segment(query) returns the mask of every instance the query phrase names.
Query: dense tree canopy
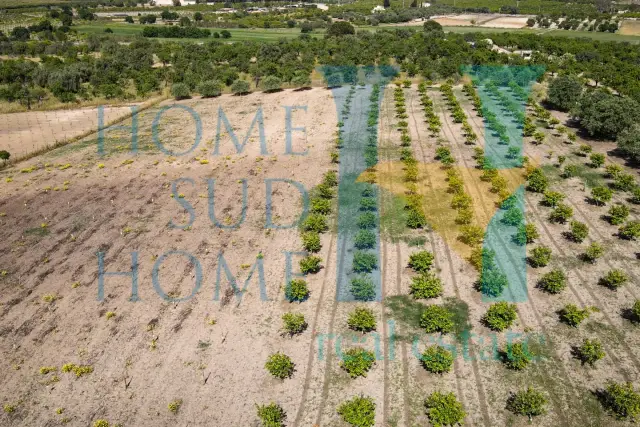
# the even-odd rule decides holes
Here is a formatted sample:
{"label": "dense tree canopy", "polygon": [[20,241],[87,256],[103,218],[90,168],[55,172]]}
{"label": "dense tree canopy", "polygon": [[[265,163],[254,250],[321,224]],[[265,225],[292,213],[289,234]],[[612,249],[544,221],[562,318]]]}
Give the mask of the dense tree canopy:
{"label": "dense tree canopy", "polygon": [[583,84],[576,76],[561,75],[549,83],[548,92],[548,102],[558,109],[564,111],[568,111],[576,106],[577,103],[583,90]]}

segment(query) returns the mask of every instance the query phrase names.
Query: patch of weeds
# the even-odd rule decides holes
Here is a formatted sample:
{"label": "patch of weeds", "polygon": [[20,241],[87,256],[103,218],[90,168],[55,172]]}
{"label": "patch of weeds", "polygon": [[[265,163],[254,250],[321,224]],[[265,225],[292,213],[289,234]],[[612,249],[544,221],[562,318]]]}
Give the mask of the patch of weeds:
{"label": "patch of weeds", "polygon": [[58,368],[54,367],[41,367],[39,370],[40,374],[45,375],[51,372],[56,372]]}
{"label": "patch of weeds", "polygon": [[89,365],[77,365],[69,363],[62,366],[62,372],[66,373],[73,372],[78,378],[84,375],[89,374],[93,372],[93,367]]}
{"label": "patch of weeds", "polygon": [[183,403],[183,401],[182,399],[178,399],[173,401],[168,404],[168,409],[171,413],[175,414],[178,413],[179,410]]}
{"label": "patch of weeds", "polygon": [[48,235],[50,230],[46,227],[34,227],[28,229],[23,232],[27,235],[31,235],[39,237],[43,237]]}
{"label": "patch of weeds", "polygon": [[46,294],[42,296],[42,300],[47,303],[51,303],[55,302],[58,298],[59,297],[55,294]]}
{"label": "patch of weeds", "polygon": [[108,311],[105,316],[107,320],[108,320],[116,316],[116,313],[111,311]]}
{"label": "patch of weeds", "polygon": [[409,295],[388,296],[384,301],[385,307],[391,311],[390,317],[413,329],[417,330],[421,329],[420,325],[420,321],[423,310],[424,312],[425,305],[415,300]]}
{"label": "patch of weeds", "polygon": [[461,341],[467,332],[471,330],[472,327],[469,321],[469,308],[467,303],[461,300],[454,298],[445,298],[443,306],[445,308],[452,314],[452,320],[454,325],[452,331],[457,339]]}
{"label": "patch of weeds", "polygon": [[425,245],[427,241],[426,237],[420,236],[414,237],[410,237],[405,236],[403,239],[408,245],[410,247],[421,247]]}

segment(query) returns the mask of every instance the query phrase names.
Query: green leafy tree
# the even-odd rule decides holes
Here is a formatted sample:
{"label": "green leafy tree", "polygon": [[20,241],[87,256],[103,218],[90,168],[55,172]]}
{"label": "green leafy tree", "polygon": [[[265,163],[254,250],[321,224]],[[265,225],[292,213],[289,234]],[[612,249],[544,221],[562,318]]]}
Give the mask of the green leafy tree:
{"label": "green leafy tree", "polygon": [[177,100],[186,99],[190,97],[191,95],[189,87],[184,83],[176,83],[172,85],[171,89],[171,93],[173,97]]}
{"label": "green leafy tree", "polygon": [[270,76],[265,77],[263,81],[262,82],[262,86],[265,92],[275,92],[281,90],[282,85],[282,81],[279,77],[272,75],[268,75]]}
{"label": "green leafy tree", "polygon": [[601,396],[601,401],[606,411],[616,418],[622,420],[628,420],[634,422],[640,418],[640,394],[634,390],[633,386],[630,382],[626,383],[612,383],[608,384]]}
{"label": "green leafy tree", "polygon": [[514,242],[520,245],[530,244],[534,242],[539,237],[539,233],[535,224],[531,223],[521,224],[518,228],[517,232],[513,238]]}
{"label": "green leafy tree", "polygon": [[575,220],[570,223],[571,230],[568,234],[569,238],[574,241],[580,243],[584,241],[588,235],[589,230],[588,226],[584,223]]}
{"label": "green leafy tree", "polygon": [[554,191],[545,191],[541,203],[546,206],[551,207],[555,207],[567,197],[562,193]]}
{"label": "green leafy tree", "polygon": [[628,275],[623,271],[619,269],[612,269],[604,276],[600,280],[600,284],[609,288],[615,290],[627,283],[629,279]]}
{"label": "green leafy tree", "polygon": [[434,345],[426,348],[426,349],[421,356],[421,363],[426,370],[430,372],[439,374],[448,372],[451,370],[454,360],[453,353],[438,345]]}
{"label": "green leafy tree", "polygon": [[603,186],[599,186],[592,189],[591,199],[593,203],[597,205],[602,206],[606,204],[606,202],[610,201],[612,197],[612,191],[608,188]]}
{"label": "green leafy tree", "polygon": [[614,181],[611,186],[616,189],[622,191],[631,191],[638,187],[637,186],[634,174],[620,173],[615,176]]}
{"label": "green leafy tree", "polygon": [[242,95],[246,94],[250,92],[250,84],[246,80],[242,80],[238,79],[233,82],[231,86],[231,90],[234,95]]}
{"label": "green leafy tree", "polygon": [[344,402],[338,407],[337,412],[345,422],[354,427],[373,427],[375,423],[375,410],[376,406],[374,400],[370,397],[360,395]]}
{"label": "green leafy tree", "polygon": [[375,299],[376,295],[376,289],[375,285],[371,279],[365,276],[361,276],[351,279],[350,290],[355,299],[359,301],[371,301]]}
{"label": "green leafy tree", "polygon": [[572,304],[567,304],[564,308],[560,310],[560,319],[564,322],[570,326],[576,327],[583,321],[589,317],[590,313],[588,308],[583,309],[579,309],[576,305]]}
{"label": "green leafy tree", "polygon": [[516,305],[503,301],[491,305],[483,318],[484,323],[491,329],[497,331],[502,331],[510,327],[517,317],[517,312]]}
{"label": "green leafy tree", "polygon": [[369,230],[359,230],[356,234],[354,241],[354,246],[358,249],[371,249],[375,247],[377,241],[375,233]]}
{"label": "green leafy tree", "polygon": [[556,269],[547,273],[539,280],[538,284],[541,288],[547,292],[554,294],[561,292],[565,288],[567,284],[567,280],[566,276],[563,271]]}
{"label": "green leafy tree", "polygon": [[300,271],[304,274],[314,274],[320,271],[322,259],[318,256],[308,255],[300,260]]}
{"label": "green leafy tree", "polygon": [[301,226],[304,231],[311,232],[320,233],[328,230],[328,226],[326,216],[321,214],[313,213],[308,215],[302,223]]}
{"label": "green leafy tree", "polygon": [[594,153],[590,155],[591,166],[594,168],[598,168],[604,165],[605,159],[605,155],[600,153]]}
{"label": "green leafy tree", "polygon": [[582,127],[592,136],[614,139],[624,130],[630,128],[634,124],[640,122],[640,105],[632,99],[624,96],[621,97],[610,94],[607,90],[598,90],[584,92],[572,114],[578,118]]}
{"label": "green leafy tree", "polygon": [[268,357],[265,367],[270,374],[279,379],[291,378],[295,369],[295,365],[293,361],[286,355],[278,352],[273,354]]}
{"label": "green leafy tree", "polygon": [[443,294],[443,285],[441,280],[434,274],[430,272],[423,272],[416,276],[412,277],[412,282],[410,285],[410,292],[415,299],[424,299],[435,298]]}
{"label": "green leafy tree", "polygon": [[553,223],[559,223],[564,224],[573,214],[573,209],[569,206],[560,202],[555,208],[549,215],[549,221]]}
{"label": "green leafy tree", "polygon": [[543,193],[547,189],[548,183],[548,179],[544,174],[541,169],[535,169],[527,176],[527,189],[532,192]]}
{"label": "green leafy tree", "polygon": [[214,97],[220,96],[222,92],[222,87],[223,87],[222,83],[216,80],[209,80],[205,81],[199,84],[197,89],[201,96],[205,98]]}
{"label": "green leafy tree", "polygon": [[634,240],[640,237],[640,221],[629,221],[628,223],[620,227],[618,231],[619,236],[624,239],[630,240]]}
{"label": "green leafy tree", "polygon": [[283,324],[283,329],[285,333],[291,336],[304,332],[308,325],[303,314],[297,313],[290,312],[283,314],[282,318]]}
{"label": "green leafy tree", "polygon": [[301,302],[307,299],[309,295],[309,292],[306,281],[302,279],[292,279],[285,288],[285,295],[286,299],[290,302]]}
{"label": "green leafy tree", "polygon": [[640,124],[636,123],[630,127],[621,131],[617,139],[617,143],[618,147],[623,153],[629,157],[634,160],[640,160]]}
{"label": "green leafy tree", "polygon": [[601,342],[596,339],[591,340],[589,339],[584,339],[583,344],[576,348],[575,353],[576,357],[581,361],[583,365],[588,364],[592,366],[606,355],[602,348]]}
{"label": "green leafy tree", "polygon": [[436,305],[429,305],[425,307],[420,319],[420,326],[424,328],[427,333],[439,332],[445,334],[451,331],[454,325],[453,320],[453,314],[447,308]]}
{"label": "green leafy tree", "polygon": [[512,394],[507,401],[507,409],[515,414],[526,416],[531,420],[534,416],[538,416],[546,413],[547,400],[542,393],[529,387],[525,390],[522,390]]}
{"label": "green leafy tree", "polygon": [[455,394],[451,393],[446,393],[434,392],[425,399],[425,406],[427,415],[433,426],[438,427],[462,425],[466,414],[461,403],[456,398]]}
{"label": "green leafy tree", "polygon": [[408,266],[416,272],[421,273],[428,272],[431,268],[434,260],[434,256],[431,252],[427,251],[420,251],[411,254],[409,259]]}
{"label": "green leafy tree", "polygon": [[0,150],[0,160],[3,160],[3,164],[6,164],[9,159],[11,155],[8,151],[4,150]]}
{"label": "green leafy tree", "polygon": [[257,415],[260,420],[263,427],[284,427],[286,418],[286,414],[283,408],[279,405],[275,403],[271,403],[267,405],[256,405]]}
{"label": "green leafy tree", "polygon": [[349,374],[352,379],[360,376],[366,377],[368,371],[371,369],[375,362],[375,357],[373,352],[360,348],[351,348],[345,352],[339,365]]}
{"label": "green leafy tree", "polygon": [[338,21],[331,24],[328,28],[326,32],[326,37],[339,37],[347,35],[355,35],[355,28],[349,22],[343,21]]}
{"label": "green leafy tree", "polygon": [[359,273],[369,273],[377,268],[378,261],[377,257],[374,253],[366,252],[358,250],[354,253],[353,258],[353,263],[352,268],[354,272]]}
{"label": "green leafy tree", "polygon": [[510,369],[517,370],[521,370],[527,367],[533,357],[529,353],[526,344],[520,343],[514,343],[508,344],[504,353],[503,360],[506,366]]}
{"label": "green leafy tree", "polygon": [[621,204],[615,204],[610,207],[608,214],[609,214],[609,222],[613,225],[619,225],[624,223],[629,216],[630,210],[628,206]]}
{"label": "green leafy tree", "polygon": [[576,107],[583,90],[583,86],[579,78],[573,75],[560,75],[549,83],[547,94],[547,101],[557,109],[563,111],[568,111]]}
{"label": "green leafy tree", "polygon": [[361,307],[357,307],[350,313],[347,322],[349,328],[358,331],[365,333],[376,329],[376,320],[373,311],[367,308]]}
{"label": "green leafy tree", "polygon": [[307,252],[315,253],[319,252],[322,246],[320,241],[320,237],[317,231],[310,231],[302,234],[303,247]]}
{"label": "green leafy tree", "polygon": [[588,246],[583,255],[583,259],[588,262],[593,263],[604,254],[604,250],[600,244],[596,242],[594,242]]}
{"label": "green leafy tree", "polygon": [[532,267],[543,267],[547,265],[551,259],[552,251],[551,249],[545,246],[538,246],[532,250],[531,256],[529,258],[529,262]]}

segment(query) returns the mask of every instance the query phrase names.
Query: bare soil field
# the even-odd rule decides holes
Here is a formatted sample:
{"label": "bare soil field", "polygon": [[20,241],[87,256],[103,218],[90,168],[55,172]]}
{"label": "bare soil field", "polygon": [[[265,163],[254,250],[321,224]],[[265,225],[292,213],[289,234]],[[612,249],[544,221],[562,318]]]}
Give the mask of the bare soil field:
{"label": "bare soil field", "polygon": [[[40,151],[49,147],[53,147],[57,143],[78,137],[98,128],[100,117],[99,108],[84,108],[80,109],[45,111],[35,111],[6,114],[0,114],[0,137],[2,141],[0,149],[9,151],[13,157],[22,158],[29,154]],[[104,106],[101,114],[104,125],[132,113],[131,106],[124,106],[118,107]]]}
{"label": "bare soil field", "polygon": [[511,16],[498,14],[467,14],[457,15],[453,14],[451,15],[438,16],[431,18],[435,21],[439,23],[443,26],[474,26],[493,28],[521,28],[526,27],[526,22],[530,15]]}
{"label": "bare soil field", "polygon": [[625,19],[621,21],[620,28],[618,32],[623,35],[640,35],[640,20],[635,20]]}
{"label": "bare soil field", "polygon": [[[565,145],[549,130],[546,145],[536,146],[525,140],[525,155],[540,160],[556,191],[564,192],[576,218],[589,224],[590,234],[584,243],[569,242],[562,234],[569,226],[548,223],[549,208],[539,205],[541,195],[526,193],[526,217],[540,230],[540,242],[554,250],[551,265],[527,271],[528,300],[518,304],[518,319],[508,331],[496,334],[481,322],[489,305],[475,287],[479,275],[467,260],[471,249],[460,242],[443,171],[435,159],[437,146],[449,146],[479,224],[489,224],[497,199],[474,165],[473,146],[465,144],[461,125],[454,123],[437,88],[428,89],[443,127],[438,137],[430,136],[416,86],[404,89],[412,151],[419,163],[419,188],[431,226],[425,230],[405,229],[400,133],[394,111],[393,88],[386,89],[380,110],[376,182],[380,189],[381,269],[383,301],[360,304],[336,301],[337,233],[322,233],[322,271],[306,277],[311,293],[307,302],[289,304],[282,293],[287,279],[297,272],[302,246],[296,220],[302,211],[302,198],[294,182],[309,190],[321,182],[324,173],[337,167],[330,162],[338,119],[332,91],[317,89],[167,102],[138,115],[137,153],[131,152],[131,131],[121,128],[107,131],[100,156],[95,135],[0,170],[0,293],[1,404],[14,406],[13,412],[0,414],[1,426],[59,425],[64,419],[69,425],[88,426],[100,419],[124,426],[259,426],[254,405],[277,401],[287,413],[287,426],[346,426],[335,410],[342,402],[361,393],[372,397],[376,404],[375,426],[429,425],[423,401],[432,391],[454,392],[466,411],[465,426],[528,426],[529,421],[504,409],[509,394],[530,385],[544,391],[549,401],[547,413],[533,419],[536,426],[626,426],[605,414],[594,393],[607,380],[636,381],[640,373],[639,328],[620,315],[639,295],[638,242],[618,239],[615,228],[601,218],[608,208],[588,205],[588,187],[580,177],[562,179],[554,163],[558,154],[567,155],[567,163],[584,164],[587,160],[574,154],[576,145]],[[471,328],[465,342],[457,335],[425,334],[416,319],[427,302],[408,298],[412,274],[407,265],[411,253],[426,249],[434,254],[435,273],[443,280],[445,294],[428,302],[451,306]],[[367,376],[353,379],[339,366],[342,353],[356,344],[376,353],[376,363]],[[428,373],[421,365],[420,353],[435,342],[455,350],[454,371],[440,375]],[[522,372],[504,367],[500,354],[509,341],[527,339],[536,359]],[[572,357],[572,348],[585,338],[599,338],[608,355],[591,369]],[[345,324],[350,310],[362,304],[374,310],[378,327],[370,334],[352,333]],[[280,351],[291,357],[297,367],[291,379],[276,380],[263,368],[268,355]],[[559,323],[557,311],[567,303],[599,307],[578,329]],[[542,274],[561,266],[568,274],[569,287],[556,296],[544,293],[535,286]],[[281,335],[281,315],[289,310],[304,314],[309,326],[302,334],[292,337]],[[598,278],[614,266],[630,274],[631,282],[614,292],[598,284]],[[485,126],[459,88],[453,89],[482,144]],[[605,246],[605,256],[595,264],[583,263],[578,257],[592,240]],[[523,168],[501,171],[512,190],[524,182]],[[66,363],[92,367],[92,372],[79,375],[61,370]],[[104,293],[100,295],[100,264],[104,272],[137,274],[104,276]],[[601,170],[589,170],[591,181],[606,182]],[[609,152],[611,145],[592,142],[595,151]],[[355,96],[353,108],[368,102],[366,96]],[[235,139],[221,118],[220,108],[234,131]],[[168,410],[169,403],[181,401],[178,411]],[[131,301],[134,275],[138,300]],[[636,220],[640,213],[632,204],[631,216]],[[624,193],[615,193],[614,201],[624,201]],[[186,301],[166,302],[161,295]],[[269,220],[283,228],[265,226]],[[131,126],[130,118],[118,126]]]}

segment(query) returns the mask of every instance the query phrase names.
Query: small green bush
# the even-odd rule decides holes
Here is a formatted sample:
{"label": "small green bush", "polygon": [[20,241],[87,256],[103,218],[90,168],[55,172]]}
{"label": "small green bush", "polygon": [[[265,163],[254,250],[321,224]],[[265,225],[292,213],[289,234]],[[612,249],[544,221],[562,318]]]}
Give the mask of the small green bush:
{"label": "small green bush", "polygon": [[484,323],[491,329],[497,331],[502,331],[510,327],[517,317],[516,304],[509,304],[508,302],[502,301],[503,302],[498,302],[491,305],[483,318]]}
{"label": "small green bush", "polygon": [[534,223],[520,224],[517,233],[513,236],[513,240],[516,244],[520,245],[531,244],[539,237],[539,233]]}
{"label": "small green bush", "polygon": [[331,211],[331,200],[318,197],[315,197],[310,199],[310,212],[317,214],[328,215]]}
{"label": "small green bush", "polygon": [[320,237],[318,233],[314,231],[310,231],[302,234],[303,247],[307,251],[312,253],[316,253],[320,251],[322,246],[320,241]]}
{"label": "small green bush", "polygon": [[376,329],[376,321],[375,316],[372,310],[362,307],[356,307],[349,315],[347,322],[349,328],[353,330],[359,331],[365,333]]}
{"label": "small green bush", "polygon": [[608,212],[609,216],[609,222],[613,225],[619,225],[624,223],[629,216],[630,210],[628,206],[621,204],[615,204],[610,207]]}
{"label": "small green bush", "polygon": [[621,238],[629,240],[634,240],[640,237],[640,221],[630,221],[622,227],[620,227],[618,233]]}
{"label": "small green bush", "polygon": [[326,216],[321,214],[313,213],[308,215],[306,219],[302,223],[302,228],[304,231],[320,233],[328,230],[328,226]]}
{"label": "small green bush", "polygon": [[208,80],[200,83],[197,89],[201,96],[205,98],[214,97],[220,96],[222,92],[222,87],[223,87],[222,83],[216,80]]}
{"label": "small green bush", "polygon": [[603,247],[597,242],[593,242],[588,246],[583,255],[584,260],[591,263],[595,263],[597,259],[603,255],[604,251]]}
{"label": "small green bush", "polygon": [[563,271],[556,269],[547,273],[539,280],[538,284],[541,288],[547,292],[554,294],[561,292],[565,288],[567,284],[567,280],[566,276]]}
{"label": "small green bush", "polygon": [[601,343],[596,339],[592,340],[584,339],[583,344],[576,349],[576,355],[581,361],[583,365],[588,364],[592,366],[599,360],[605,356],[605,352],[603,351]]}
{"label": "small green bush", "polygon": [[532,360],[532,356],[528,353],[526,344],[520,343],[513,343],[507,345],[503,360],[506,366],[510,369],[517,370],[521,370],[527,367],[531,360]]}
{"label": "small green bush", "polygon": [[323,260],[319,257],[311,255],[305,257],[300,260],[300,269],[303,274],[314,274],[320,271],[321,267],[321,262]]}
{"label": "small green bush", "polygon": [[556,207],[551,213],[549,217],[549,221],[553,223],[559,223],[564,224],[573,214],[573,209],[569,206],[560,202]]}
{"label": "small green bush", "polygon": [[576,327],[583,321],[588,318],[590,314],[587,308],[580,310],[576,305],[572,304],[567,304],[560,312],[560,319],[564,322],[570,326]]}
{"label": "small green bush", "polygon": [[438,345],[434,345],[426,348],[426,349],[421,356],[421,364],[427,371],[439,374],[448,372],[451,370],[454,360],[453,353]]}
{"label": "small green bush", "polygon": [[630,310],[630,312],[632,319],[636,322],[640,322],[640,300],[635,300],[634,304],[633,305]]}
{"label": "small green bush", "polygon": [[552,253],[551,249],[545,246],[538,246],[532,250],[531,255],[529,258],[529,261],[532,267],[543,267],[547,265],[550,261]]}
{"label": "small green bush", "polygon": [[187,99],[191,96],[191,92],[190,91],[189,86],[184,83],[176,83],[172,85],[171,89],[171,93],[173,97],[177,100]]}
{"label": "small green bush", "polygon": [[283,427],[285,424],[286,414],[282,407],[275,403],[271,403],[268,405],[256,405],[257,415],[260,420],[263,427]]}
{"label": "small green bush", "polygon": [[374,426],[375,420],[375,410],[376,406],[374,400],[370,397],[366,397],[362,395],[342,403],[337,410],[337,412],[345,422],[354,427],[370,427]]}
{"label": "small green bush", "polygon": [[568,233],[568,237],[572,240],[579,243],[583,242],[584,240],[588,236],[589,230],[588,226],[584,223],[575,220],[570,222],[571,231]]}
{"label": "small green bush", "polygon": [[334,197],[335,193],[333,187],[323,182],[315,187],[313,191],[315,197],[319,197],[325,199],[331,199]]}
{"label": "small green bush", "polygon": [[431,272],[425,272],[413,277],[410,286],[410,292],[415,299],[422,299],[435,298],[443,294],[443,285],[441,280]]}
{"label": "small green bush", "polygon": [[358,217],[357,224],[360,229],[371,229],[376,227],[376,217],[375,213],[371,212],[364,212]]}
{"label": "small green bush", "polygon": [[265,367],[270,374],[279,379],[283,379],[288,378],[292,376],[295,369],[295,365],[293,361],[286,355],[282,353],[278,352],[273,354],[268,357]]}
{"label": "small green bush", "polygon": [[640,418],[640,394],[635,391],[632,384],[630,382],[626,383],[609,383],[601,397],[601,401],[606,411],[610,413],[614,417],[621,420],[629,420],[635,422]]}
{"label": "small green bush", "polygon": [[376,289],[374,284],[372,280],[364,275],[360,277],[356,277],[351,280],[350,290],[355,299],[359,301],[371,301],[375,299],[376,295]]}
{"label": "small green bush", "polygon": [[543,198],[541,203],[549,207],[556,207],[558,203],[562,202],[565,198],[566,196],[562,193],[554,191],[545,191]]}
{"label": "small green bush", "polygon": [[248,81],[238,79],[233,82],[231,86],[231,90],[233,94],[237,95],[241,95],[246,94],[250,92],[250,85]]}
{"label": "small green bush", "polygon": [[566,165],[564,169],[562,175],[562,177],[566,178],[570,178],[576,176],[578,173],[578,169],[577,165]]}
{"label": "small green bush", "polygon": [[632,197],[630,199],[631,202],[635,204],[640,204],[640,187],[638,187],[634,189],[632,193]]}
{"label": "small green bush", "polygon": [[352,270],[357,273],[370,273],[378,267],[378,262],[376,254],[358,250],[354,252],[353,259]]}
{"label": "small green bush", "polygon": [[374,353],[361,348],[353,348],[346,351],[340,363],[340,366],[347,371],[351,378],[355,378],[359,376],[366,377],[367,373],[371,368],[375,361]]}
{"label": "small green bush", "polygon": [[505,213],[501,221],[503,223],[510,226],[519,226],[524,220],[524,215],[521,209],[517,207],[513,207],[506,212]]}
{"label": "small green bush", "polygon": [[603,186],[593,187],[591,194],[591,199],[594,204],[601,206],[606,204],[606,202],[610,201],[612,197],[612,191],[608,188]]}
{"label": "small green bush", "polygon": [[541,392],[531,388],[527,388],[526,390],[519,391],[511,395],[507,402],[507,409],[515,414],[526,416],[531,420],[533,416],[537,416],[546,413],[546,408],[547,400]]}
{"label": "small green bush", "polygon": [[420,251],[411,254],[409,258],[408,266],[416,272],[421,273],[427,272],[430,270],[434,260],[434,254],[428,251]]}
{"label": "small green bush", "polygon": [[527,190],[534,192],[540,193],[544,193],[548,186],[548,179],[544,174],[541,169],[534,169],[527,177],[528,182],[527,183]]}
{"label": "small green bush", "polygon": [[482,274],[480,275],[479,288],[483,295],[489,296],[494,298],[500,296],[508,285],[508,280],[506,275],[502,271],[497,268],[493,268],[493,262],[489,263],[487,259],[483,260],[484,266],[482,270]]}
{"label": "small green bush", "polygon": [[407,217],[407,221],[406,223],[408,228],[414,229],[424,228],[427,224],[426,216],[424,214],[421,210],[415,207],[411,207],[408,212]]}
{"label": "small green bush", "polygon": [[377,210],[377,199],[375,198],[362,198],[360,201],[360,210],[363,211],[373,211]]}
{"label": "small green bush", "polygon": [[306,281],[302,279],[292,279],[285,288],[285,295],[286,299],[290,302],[301,302],[307,299],[309,295],[309,292]]}
{"label": "small green bush", "polygon": [[375,247],[377,241],[376,234],[369,230],[359,230],[356,235],[354,239],[354,246],[358,249],[371,249]]}
{"label": "small green bush", "polygon": [[301,333],[306,329],[308,325],[303,314],[289,312],[282,315],[283,327],[284,331],[291,336]]}
{"label": "small green bush", "polygon": [[589,165],[594,168],[598,168],[604,165],[605,159],[605,155],[600,153],[594,153],[590,155],[591,164]]}
{"label": "small green bush", "polygon": [[428,305],[422,313],[420,321],[420,326],[424,328],[427,333],[439,332],[445,334],[451,331],[454,325],[453,320],[453,314],[447,308],[437,305]]}
{"label": "small green bush", "polygon": [[272,75],[265,77],[263,81],[262,82],[262,86],[265,92],[273,92],[281,90],[282,84],[282,82],[280,78],[276,76]]}
{"label": "small green bush", "polygon": [[451,393],[446,394],[438,392],[433,392],[425,401],[426,412],[430,421],[433,425],[438,427],[443,426],[451,426],[462,425],[466,414],[461,403],[456,398],[455,394]]}
{"label": "small green bush", "polygon": [[613,188],[622,191],[630,191],[634,190],[637,186],[634,175],[632,174],[620,173],[614,178],[614,182],[612,184]]}
{"label": "small green bush", "polygon": [[624,285],[629,279],[628,275],[624,271],[617,269],[611,269],[605,276],[600,279],[600,284],[609,288],[615,290]]}

